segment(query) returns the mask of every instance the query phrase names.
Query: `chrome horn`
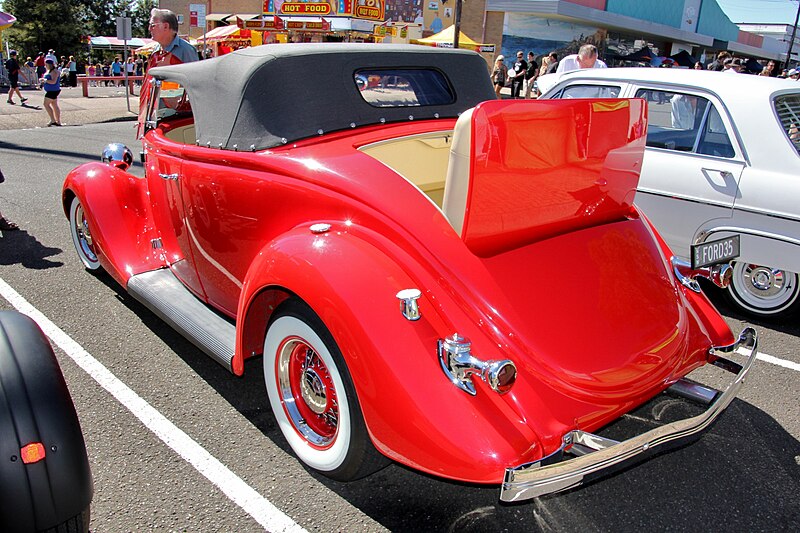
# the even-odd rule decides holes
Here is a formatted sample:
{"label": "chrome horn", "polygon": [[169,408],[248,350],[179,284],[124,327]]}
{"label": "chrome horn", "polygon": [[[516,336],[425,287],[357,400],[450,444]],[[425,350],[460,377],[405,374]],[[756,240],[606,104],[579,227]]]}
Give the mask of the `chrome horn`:
{"label": "chrome horn", "polygon": [[471,395],[476,395],[476,390],[471,378],[472,375],[477,375],[493,390],[500,394],[505,394],[511,389],[516,380],[517,370],[512,360],[495,360],[483,361],[471,355],[471,341],[455,333],[450,337],[438,341],[437,350],[442,369],[453,384]]}
{"label": "chrome horn", "polygon": [[108,163],[122,170],[127,170],[133,162],[133,153],[126,145],[119,143],[110,143],[104,148],[101,155],[101,161]]}
{"label": "chrome horn", "polygon": [[726,288],[730,283],[733,271],[731,266],[727,263],[693,269],[690,263],[672,256],[671,261],[676,278],[685,286],[696,292],[701,292],[699,284],[694,278],[700,276],[707,278],[720,288]]}

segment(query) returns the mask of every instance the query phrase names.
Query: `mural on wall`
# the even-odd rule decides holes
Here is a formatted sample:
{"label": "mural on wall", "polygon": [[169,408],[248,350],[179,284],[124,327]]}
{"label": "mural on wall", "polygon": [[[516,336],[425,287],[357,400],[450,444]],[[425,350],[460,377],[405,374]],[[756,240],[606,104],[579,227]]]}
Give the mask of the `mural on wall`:
{"label": "mural on wall", "polygon": [[541,55],[555,51],[560,58],[570,54],[576,53],[582,44],[589,43],[596,45],[602,58],[605,50],[606,31],[595,27],[577,24],[559,20],[543,18],[530,15],[515,13],[505,13],[502,46],[501,53],[507,58],[514,58],[517,50],[522,50],[527,55],[528,51],[533,51],[537,58]]}

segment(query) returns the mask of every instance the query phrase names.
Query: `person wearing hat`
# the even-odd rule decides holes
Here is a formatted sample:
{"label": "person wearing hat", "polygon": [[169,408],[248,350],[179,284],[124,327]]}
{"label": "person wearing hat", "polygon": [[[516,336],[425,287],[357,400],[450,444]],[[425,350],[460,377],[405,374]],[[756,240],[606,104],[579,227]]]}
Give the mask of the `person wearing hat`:
{"label": "person wearing hat", "polygon": [[20,67],[17,57],[17,53],[14,49],[9,52],[9,59],[5,62],[5,67],[7,71],[10,85],[7,101],[7,103],[14,105],[13,96],[15,92],[20,99],[21,103],[27,102],[27,98],[23,97],[18,87],[18,82]]}
{"label": "person wearing hat", "polygon": [[43,105],[50,119],[48,126],[61,126],[61,112],[57,100],[61,91],[60,84],[60,72],[54,61],[49,59],[45,61],[46,67],[46,71],[40,83],[45,92],[44,101]]}
{"label": "person wearing hat", "polygon": [[730,58],[725,60],[723,73],[733,73],[737,74],[741,73],[744,67],[744,61],[740,58]]}
{"label": "person wearing hat", "polygon": [[800,79],[800,70],[798,70],[793,68],[788,71],[787,76],[790,79],[796,80]]}

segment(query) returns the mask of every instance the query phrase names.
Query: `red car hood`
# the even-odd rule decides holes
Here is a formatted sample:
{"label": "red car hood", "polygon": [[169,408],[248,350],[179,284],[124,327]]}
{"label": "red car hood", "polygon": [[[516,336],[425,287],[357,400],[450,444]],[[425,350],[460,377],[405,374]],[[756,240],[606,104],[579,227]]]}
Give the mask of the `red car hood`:
{"label": "red car hood", "polygon": [[515,341],[510,348],[521,373],[537,376],[561,392],[575,398],[614,403],[663,386],[678,369],[682,370],[699,351],[690,346],[690,319],[685,311],[682,297],[671,278],[655,241],[642,220],[627,220],[593,227],[555,237],[483,260],[513,312],[501,317]]}

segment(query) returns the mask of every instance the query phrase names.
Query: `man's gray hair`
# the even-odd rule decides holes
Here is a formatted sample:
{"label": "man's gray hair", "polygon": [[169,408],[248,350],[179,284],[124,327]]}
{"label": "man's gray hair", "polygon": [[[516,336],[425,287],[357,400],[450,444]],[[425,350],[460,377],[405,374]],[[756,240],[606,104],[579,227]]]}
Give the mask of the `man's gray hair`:
{"label": "man's gray hair", "polygon": [[585,44],[579,49],[578,56],[584,59],[588,59],[594,57],[598,55],[598,51],[595,45],[589,44]]}
{"label": "man's gray hair", "polygon": [[178,24],[178,19],[175,13],[170,10],[166,9],[161,9],[155,8],[151,10],[151,18],[155,21],[168,23],[171,30],[177,33],[179,29]]}

